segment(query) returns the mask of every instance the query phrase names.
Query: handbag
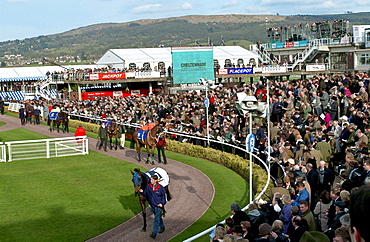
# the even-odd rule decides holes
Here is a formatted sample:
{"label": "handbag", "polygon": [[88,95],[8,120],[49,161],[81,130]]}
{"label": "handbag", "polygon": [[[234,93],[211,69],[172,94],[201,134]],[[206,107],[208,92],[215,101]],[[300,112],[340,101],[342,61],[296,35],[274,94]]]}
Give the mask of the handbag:
{"label": "handbag", "polygon": [[314,215],[314,220],[316,228],[316,231],[322,232],[320,215],[321,213],[321,201],[320,204],[320,213],[316,215]]}

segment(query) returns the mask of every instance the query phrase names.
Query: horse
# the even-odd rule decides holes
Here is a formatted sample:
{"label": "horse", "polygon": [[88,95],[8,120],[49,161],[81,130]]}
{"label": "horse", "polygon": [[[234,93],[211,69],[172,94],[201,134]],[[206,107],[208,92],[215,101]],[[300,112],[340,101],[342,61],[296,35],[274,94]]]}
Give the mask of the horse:
{"label": "horse", "polygon": [[34,107],[28,103],[25,105],[26,121],[27,122],[31,124],[33,123],[36,124],[36,117],[33,111],[34,111]]}
{"label": "horse", "polygon": [[115,150],[117,150],[118,144],[118,124],[114,120],[110,122],[109,122],[107,126],[108,130],[108,135],[110,142],[110,149],[114,148],[112,142],[114,138],[115,140]]}
{"label": "horse", "polygon": [[58,112],[55,118],[55,119],[50,117],[50,115],[49,113],[48,120],[48,125],[51,127],[49,128],[50,132],[52,132],[56,129],[59,134],[59,127],[62,126],[62,132],[65,133],[65,132],[69,133],[69,129],[68,124],[69,123],[68,114],[64,112]]}
{"label": "horse", "polygon": [[140,151],[141,147],[140,144],[144,145],[148,153],[148,157],[146,163],[149,163],[149,159],[151,155],[152,161],[153,166],[154,164],[154,151],[156,147],[157,139],[158,134],[163,132],[163,128],[157,124],[150,130],[145,131],[141,129],[134,131],[133,136],[133,140],[136,146],[136,150],[138,155],[138,159],[139,163],[141,160]]}
{"label": "horse", "polygon": [[[154,175],[155,174],[158,176],[160,185],[165,188],[167,201],[170,201],[172,198],[169,189],[168,184],[169,186],[170,180],[168,174],[164,169],[157,167],[156,167],[146,172],[145,173],[140,171],[140,169],[134,169],[134,173],[132,170],[131,173],[133,176],[132,181],[134,185],[135,196],[139,196],[139,202],[142,210],[143,218],[143,225],[142,232],[146,231],[147,224],[146,217],[146,199],[140,191],[140,189],[144,191],[146,187],[150,182],[150,177]],[[164,213],[163,216],[165,216],[165,209],[163,209]]]}

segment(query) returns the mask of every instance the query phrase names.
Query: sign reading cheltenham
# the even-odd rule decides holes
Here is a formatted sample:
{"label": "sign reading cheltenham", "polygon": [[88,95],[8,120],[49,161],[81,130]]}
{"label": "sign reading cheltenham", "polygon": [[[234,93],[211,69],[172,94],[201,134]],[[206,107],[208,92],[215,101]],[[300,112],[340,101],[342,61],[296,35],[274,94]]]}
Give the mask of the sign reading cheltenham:
{"label": "sign reading cheltenham", "polygon": [[214,56],[212,47],[173,47],[172,50],[173,76],[173,83],[176,84],[194,83],[198,83],[200,78],[204,78],[210,80],[214,80]]}

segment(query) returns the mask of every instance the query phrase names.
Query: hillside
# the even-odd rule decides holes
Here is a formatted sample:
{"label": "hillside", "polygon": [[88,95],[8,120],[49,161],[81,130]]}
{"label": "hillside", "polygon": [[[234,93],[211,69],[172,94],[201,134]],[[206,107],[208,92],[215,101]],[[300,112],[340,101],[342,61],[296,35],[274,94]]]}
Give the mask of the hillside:
{"label": "hillside", "polygon": [[308,23],[327,20],[332,21],[336,19],[347,19],[353,24],[369,24],[370,18],[370,13],[355,13],[351,14],[331,15],[297,15],[291,16],[269,15],[236,15],[188,16],[159,19],[147,19],[124,23],[108,23],[92,25],[71,30],[63,33],[11,41],[0,42],[0,60],[2,66],[7,66],[25,64],[38,64],[44,58],[60,63],[86,62],[91,63],[95,61],[109,49],[114,48],[157,47],[160,45],[169,46],[192,46],[196,41],[203,45],[207,45],[209,38],[214,45],[221,45],[221,35],[227,45],[241,45],[248,48],[249,44],[259,41],[265,41],[265,28],[270,27],[290,25],[301,23]]}

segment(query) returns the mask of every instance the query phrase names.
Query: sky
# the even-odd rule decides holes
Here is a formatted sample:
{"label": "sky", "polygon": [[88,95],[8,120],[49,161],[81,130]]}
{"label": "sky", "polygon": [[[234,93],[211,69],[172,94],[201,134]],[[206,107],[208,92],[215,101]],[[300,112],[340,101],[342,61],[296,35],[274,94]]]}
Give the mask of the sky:
{"label": "sky", "polygon": [[59,34],[74,29],[95,24],[106,23],[121,23],[144,19],[154,19],[192,15],[205,15],[236,14],[259,15],[266,14],[277,15],[288,15],[307,14],[311,15],[322,14],[340,14],[348,11],[357,12],[370,12],[370,6],[367,0],[307,0],[303,1],[291,0],[203,0],[184,0],[180,1],[176,0],[114,0],[0,0],[0,41],[30,38],[42,35]]}

